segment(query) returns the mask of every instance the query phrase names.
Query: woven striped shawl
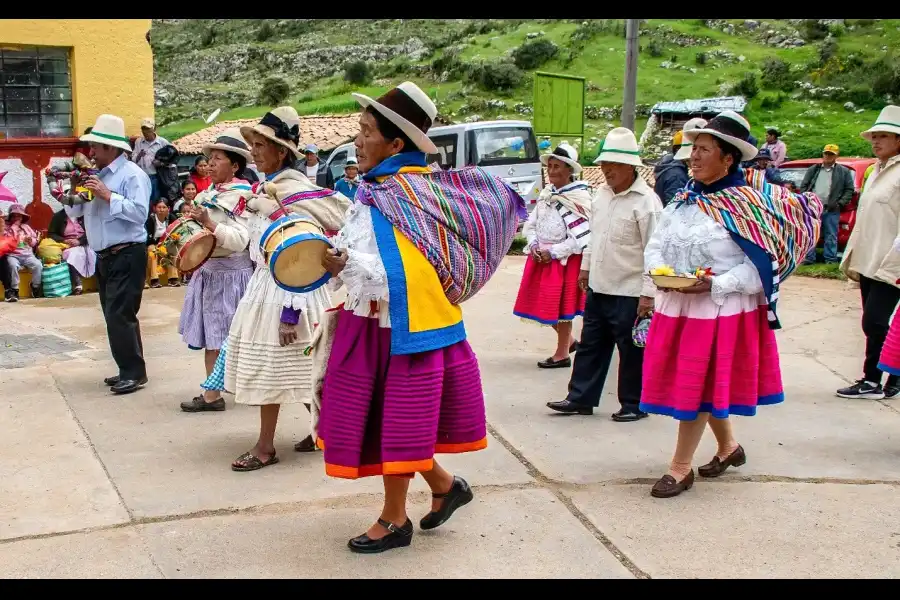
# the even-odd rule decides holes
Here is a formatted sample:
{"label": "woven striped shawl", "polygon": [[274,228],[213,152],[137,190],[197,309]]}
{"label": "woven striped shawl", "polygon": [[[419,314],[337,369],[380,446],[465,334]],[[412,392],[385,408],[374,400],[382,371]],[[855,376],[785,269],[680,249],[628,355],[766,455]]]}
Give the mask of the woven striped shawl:
{"label": "woven striped shawl", "polygon": [[484,286],[494,273],[513,242],[523,201],[504,181],[477,167],[469,168],[434,172],[398,173],[379,183],[363,180],[356,195],[357,202],[376,207],[384,217],[418,248],[437,272],[447,299],[454,304],[459,304],[470,298]]}

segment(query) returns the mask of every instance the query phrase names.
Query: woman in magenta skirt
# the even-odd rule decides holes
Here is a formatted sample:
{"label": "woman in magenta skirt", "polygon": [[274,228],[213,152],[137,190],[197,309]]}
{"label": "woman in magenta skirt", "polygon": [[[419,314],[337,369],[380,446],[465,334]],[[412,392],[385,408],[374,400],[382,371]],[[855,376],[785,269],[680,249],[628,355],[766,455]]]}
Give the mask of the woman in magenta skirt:
{"label": "woman in magenta skirt", "polygon": [[693,180],[666,207],[645,251],[645,265],[652,275],[659,268],[674,269],[675,274],[698,273],[696,285],[679,289],[660,289],[645,348],[641,410],[674,417],[679,423],[677,442],[669,470],[651,489],[653,497],[670,498],[690,488],[694,481],[693,458],[707,423],[717,439],[718,449],[711,461],[698,469],[701,477],[715,477],[746,462],[746,454],[735,438],[729,416],[754,416],[759,405],[777,404],[784,400],[775,330],[779,326],[775,310],[779,286],[818,238],[822,204],[815,195],[796,195],[779,186],[764,184],[761,190],[747,185],[739,163],[756,157],[757,149],[747,141],[750,131],[745,118],[726,110],[703,127],[685,134],[692,144],[691,161]]}
{"label": "woman in magenta skirt", "polygon": [[478,168],[432,172],[426,166],[426,153],[438,152],[426,133],[436,115],[436,105],[414,84],[407,81],[376,100],[354,93],[363,108],[355,152],[364,177],[333,249],[328,252],[322,264],[346,287],[347,299],[339,309],[326,314],[317,327],[332,331],[330,355],[316,357],[326,361],[317,444],[323,449],[327,475],[344,479],[383,476],[385,500],[379,519],[364,533],[348,542],[352,552],[374,553],[410,545],[414,527],[406,512],[408,486],[415,473],[421,473],[433,494],[432,511],[419,522],[422,529],[437,528],[474,497],[467,481],[446,471],[434,459],[435,453],[459,453],[485,449],[487,442],[485,411],[478,362],[466,338],[459,303],[474,295],[495,271],[511,244],[524,203],[506,184]]}
{"label": "woman in magenta skirt", "polygon": [[571,367],[570,353],[575,350],[576,344],[572,332],[572,321],[584,311],[586,295],[577,283],[582,261],[582,252],[590,243],[591,199],[590,187],[585,182],[574,179],[583,170],[577,160],[577,150],[563,142],[550,154],[541,156],[542,163],[547,166],[548,186],[541,192],[536,205],[522,229],[527,241],[525,248],[528,256],[513,313],[520,318],[551,326],[557,334],[557,347],[553,355],[537,363],[538,367],[547,369]]}

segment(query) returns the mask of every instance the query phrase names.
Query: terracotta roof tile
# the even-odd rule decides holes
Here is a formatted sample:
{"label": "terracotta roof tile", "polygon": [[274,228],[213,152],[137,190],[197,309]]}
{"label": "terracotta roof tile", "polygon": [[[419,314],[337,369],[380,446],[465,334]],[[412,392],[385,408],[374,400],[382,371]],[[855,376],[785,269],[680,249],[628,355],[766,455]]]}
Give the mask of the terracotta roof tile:
{"label": "terracotta roof tile", "polygon": [[[300,116],[300,125],[301,149],[304,145],[312,143],[317,145],[321,151],[328,151],[350,140],[356,136],[359,130],[358,122],[359,114],[331,116]],[[229,128],[258,124],[259,118],[219,122],[209,127],[183,137],[172,143],[181,154],[200,154],[204,144],[213,142],[219,134]]]}

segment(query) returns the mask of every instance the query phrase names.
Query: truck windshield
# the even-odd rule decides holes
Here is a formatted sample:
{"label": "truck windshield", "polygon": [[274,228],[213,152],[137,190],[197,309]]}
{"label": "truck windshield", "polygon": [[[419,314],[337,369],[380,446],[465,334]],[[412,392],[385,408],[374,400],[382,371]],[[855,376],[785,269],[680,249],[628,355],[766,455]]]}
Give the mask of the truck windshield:
{"label": "truck windshield", "polygon": [[482,129],[473,131],[476,156],[475,165],[484,166],[540,162],[532,129],[522,127],[520,128],[496,128]]}

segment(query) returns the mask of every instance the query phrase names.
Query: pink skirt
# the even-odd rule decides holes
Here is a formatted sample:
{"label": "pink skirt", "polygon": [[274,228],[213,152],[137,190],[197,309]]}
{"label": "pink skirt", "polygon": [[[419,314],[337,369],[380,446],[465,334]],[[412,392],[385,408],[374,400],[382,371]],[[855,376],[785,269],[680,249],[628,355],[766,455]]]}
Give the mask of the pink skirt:
{"label": "pink skirt", "polygon": [[580,289],[577,282],[582,262],[582,255],[570,255],[564,267],[558,259],[547,263],[539,263],[532,256],[528,257],[513,312],[516,316],[547,325],[554,325],[561,321],[571,321],[577,316],[583,315],[586,298],[585,292]]}
{"label": "pink skirt", "polygon": [[891,375],[900,376],[900,319],[895,318],[892,323],[882,349],[878,366],[880,370]]}
{"label": "pink skirt", "polygon": [[323,382],[318,444],[324,451],[326,475],[349,479],[381,475],[410,476],[416,472],[432,470],[435,453],[458,453],[484,449],[487,445],[485,406],[477,358],[466,340],[442,349],[407,355],[390,355],[391,329],[379,328],[378,319],[359,316],[343,309],[338,317],[334,339]]}
{"label": "pink skirt", "polygon": [[721,307],[714,302],[709,294],[693,295],[670,292],[658,294],[644,354],[641,411],[672,416],[679,420],[695,420],[699,412],[706,412],[717,418],[725,418],[730,415],[755,416],[757,406],[783,402],[784,398],[776,339],[767,319],[767,305],[764,295],[729,295]]}

